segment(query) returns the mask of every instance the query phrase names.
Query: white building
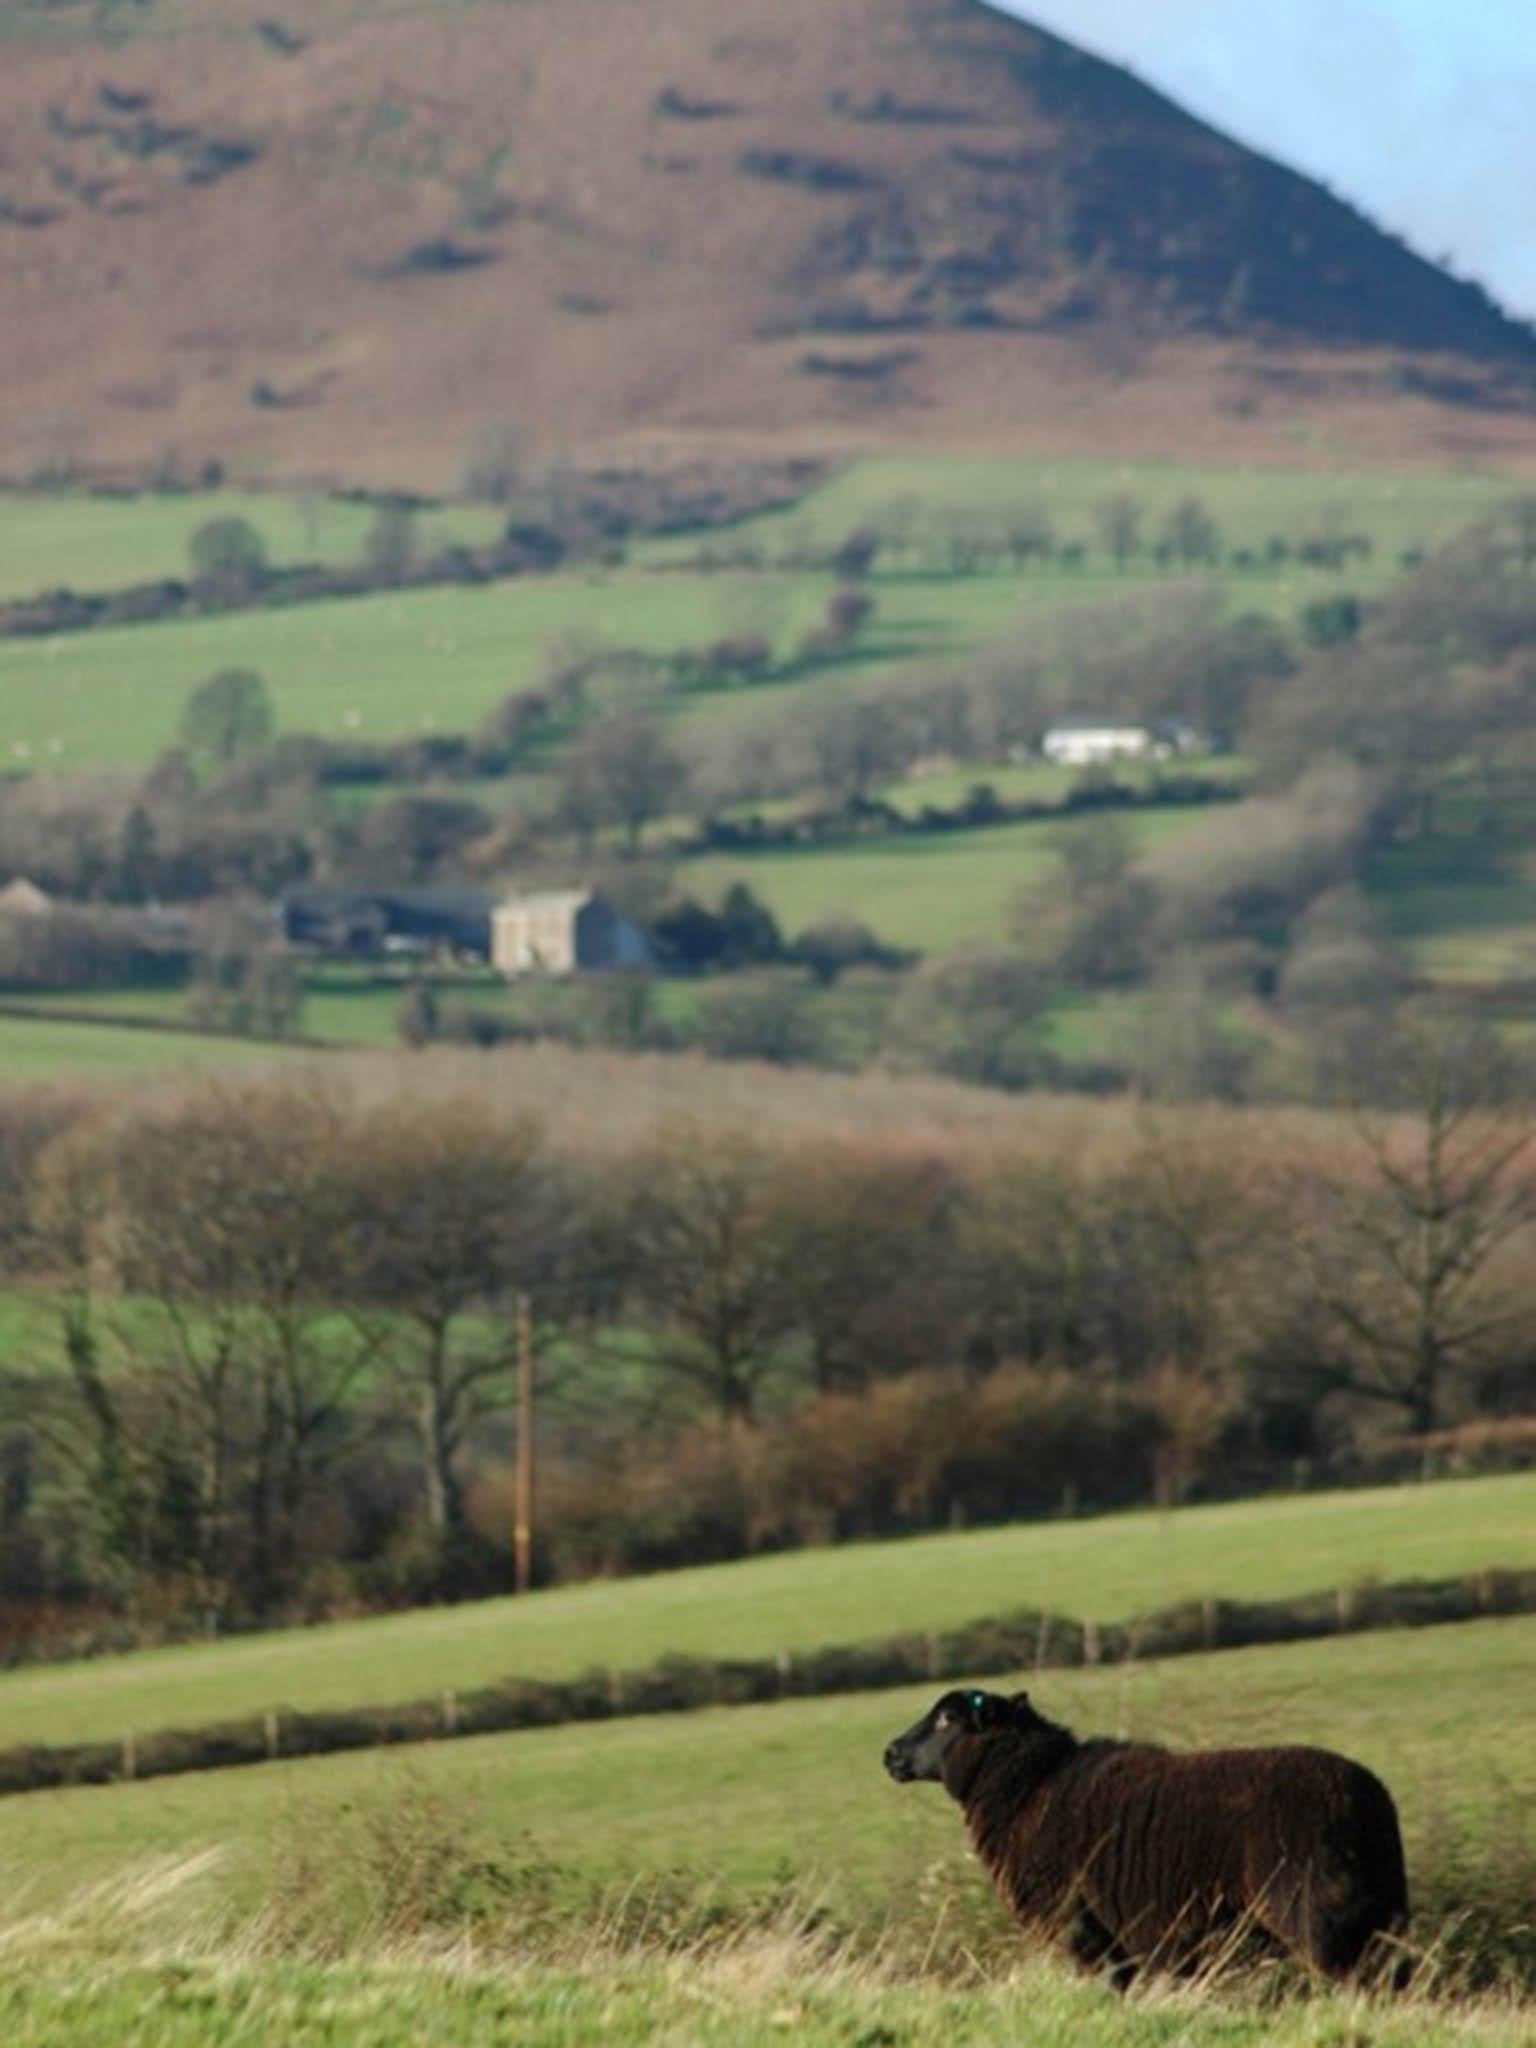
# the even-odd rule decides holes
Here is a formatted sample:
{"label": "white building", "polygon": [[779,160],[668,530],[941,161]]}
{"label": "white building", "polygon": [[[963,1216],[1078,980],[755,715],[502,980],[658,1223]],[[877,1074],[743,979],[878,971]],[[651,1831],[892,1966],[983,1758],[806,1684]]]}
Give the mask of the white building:
{"label": "white building", "polygon": [[527,973],[567,975],[579,972],[646,968],[654,965],[651,947],[643,931],[599,896],[587,890],[562,890],[512,896],[495,905],[491,915],[491,964],[508,978]]}
{"label": "white building", "polygon": [[1041,752],[1047,760],[1060,765],[1087,766],[1123,759],[1147,758],[1154,754],[1154,736],[1148,727],[1140,725],[1080,722],[1062,722],[1048,728],[1041,739]]}
{"label": "white building", "polygon": [[1050,762],[1070,766],[1096,765],[1122,759],[1168,760],[1177,755],[1201,751],[1201,737],[1189,726],[1175,723],[1139,724],[1107,721],[1064,721],[1051,725],[1042,736],[1040,753]]}

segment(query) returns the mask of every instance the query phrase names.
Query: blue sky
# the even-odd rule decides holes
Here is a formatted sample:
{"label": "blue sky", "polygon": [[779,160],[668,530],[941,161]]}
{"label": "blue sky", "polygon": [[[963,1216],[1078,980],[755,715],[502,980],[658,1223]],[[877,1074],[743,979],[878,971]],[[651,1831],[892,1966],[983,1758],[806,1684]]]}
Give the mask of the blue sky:
{"label": "blue sky", "polygon": [[994,0],[996,4],[1123,63],[1225,131],[1319,178],[1422,250],[1486,284],[1510,309],[1536,317],[1536,0]]}

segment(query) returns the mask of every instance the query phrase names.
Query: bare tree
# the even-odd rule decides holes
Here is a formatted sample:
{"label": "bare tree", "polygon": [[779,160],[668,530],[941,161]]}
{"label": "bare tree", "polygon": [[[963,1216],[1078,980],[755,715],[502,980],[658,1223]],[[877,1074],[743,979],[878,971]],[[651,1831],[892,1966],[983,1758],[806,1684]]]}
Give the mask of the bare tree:
{"label": "bare tree", "polygon": [[1118,569],[1123,571],[1127,564],[1141,549],[1144,511],[1140,501],[1127,493],[1117,493],[1102,501],[1095,509],[1095,523],[1104,551],[1110,555]]}
{"label": "bare tree", "polygon": [[570,749],[562,766],[559,803],[562,815],[579,836],[589,842],[599,824],[619,824],[631,849],[639,847],[646,826],[665,814],[682,798],[687,768],[658,721],[638,712],[614,711],[590,728]]}
{"label": "bare tree", "polygon": [[525,441],[521,428],[510,419],[484,423],[475,431],[462,473],[462,489],[467,498],[505,508],[515,498],[526,467]]}
{"label": "bare tree", "polygon": [[381,581],[393,584],[403,580],[415,562],[418,546],[418,524],[416,511],[409,503],[391,499],[378,503],[364,540],[364,559],[370,572]]}
{"label": "bare tree", "polygon": [[901,721],[890,703],[878,696],[842,697],[825,708],[812,724],[807,737],[817,776],[824,787],[846,805],[863,800],[900,765],[902,753]]}
{"label": "bare tree", "polygon": [[529,1120],[488,1120],[483,1099],[466,1098],[403,1105],[375,1118],[353,1152],[355,1228],[363,1250],[362,1297],[393,1318],[384,1359],[402,1407],[417,1432],[429,1525],[440,1541],[459,1540],[467,1527],[460,1457],[475,1423],[508,1400],[511,1347],[508,1296],[534,1278],[547,1240],[546,1178],[540,1130]]}
{"label": "bare tree", "polygon": [[1050,1064],[1041,1026],[1049,991],[1038,966],[1030,956],[1013,948],[972,946],[929,960],[909,974],[887,1020],[886,1050],[897,1065],[927,1067],[985,1086],[1023,1087],[1041,1079]]}
{"label": "bare tree", "polygon": [[770,1150],[743,1134],[690,1127],[675,1128],[639,1159],[632,1178],[634,1198],[629,1210],[633,1282],[637,1301],[654,1321],[659,1360],[671,1378],[705,1398],[723,1421],[749,1420],[795,1318],[789,1241],[781,1225],[778,1160]]}
{"label": "bare tree", "polygon": [[1194,495],[1180,500],[1169,514],[1163,529],[1163,544],[1176,561],[1190,567],[1214,564],[1218,561],[1221,549],[1220,531],[1204,503]]}
{"label": "bare tree", "polygon": [[348,1237],[340,1163],[347,1149],[342,1107],[316,1083],[199,1089],[184,1098],[70,1134],[39,1172],[39,1231],[64,1279],[62,1337],[97,1475],[127,1557],[189,1577],[204,1612],[216,1619],[236,1601],[262,1612],[295,1583],[303,1523],[344,1440],[339,1421],[377,1345],[374,1331],[346,1314]]}
{"label": "bare tree", "polygon": [[1504,1263],[1536,1221],[1536,1126],[1527,1107],[1510,1096],[1509,1061],[1485,1031],[1433,1018],[1410,1022],[1389,1044],[1377,1046],[1378,1074],[1391,1074],[1398,1113],[1356,1111],[1357,1153],[1352,1170],[1324,1176],[1310,1243],[1313,1282],[1334,1338],[1318,1376],[1321,1387],[1392,1407],[1417,1434],[1440,1427],[1456,1394],[1511,1346],[1529,1351],[1520,1323],[1521,1306],[1505,1284]]}

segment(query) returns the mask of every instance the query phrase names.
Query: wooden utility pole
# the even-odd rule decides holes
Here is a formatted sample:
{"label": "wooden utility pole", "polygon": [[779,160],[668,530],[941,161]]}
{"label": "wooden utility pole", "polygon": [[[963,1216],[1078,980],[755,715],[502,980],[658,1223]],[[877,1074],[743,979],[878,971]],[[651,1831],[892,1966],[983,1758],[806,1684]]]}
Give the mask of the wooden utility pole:
{"label": "wooden utility pole", "polygon": [[528,1293],[520,1291],[517,1302],[518,1407],[514,1512],[514,1555],[515,1591],[520,1595],[530,1590],[532,1579],[534,1488],[534,1364],[531,1303]]}

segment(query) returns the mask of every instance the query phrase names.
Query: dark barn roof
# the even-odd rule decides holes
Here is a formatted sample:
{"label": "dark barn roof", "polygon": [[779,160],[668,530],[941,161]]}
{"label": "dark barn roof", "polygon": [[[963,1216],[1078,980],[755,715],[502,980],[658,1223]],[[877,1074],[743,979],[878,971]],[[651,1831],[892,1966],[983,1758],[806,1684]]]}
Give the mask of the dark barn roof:
{"label": "dark barn roof", "polygon": [[293,890],[282,898],[283,931],[291,943],[331,944],[346,933],[374,933],[380,941],[395,938],[451,945],[489,955],[492,899],[486,892],[468,888],[311,887]]}

